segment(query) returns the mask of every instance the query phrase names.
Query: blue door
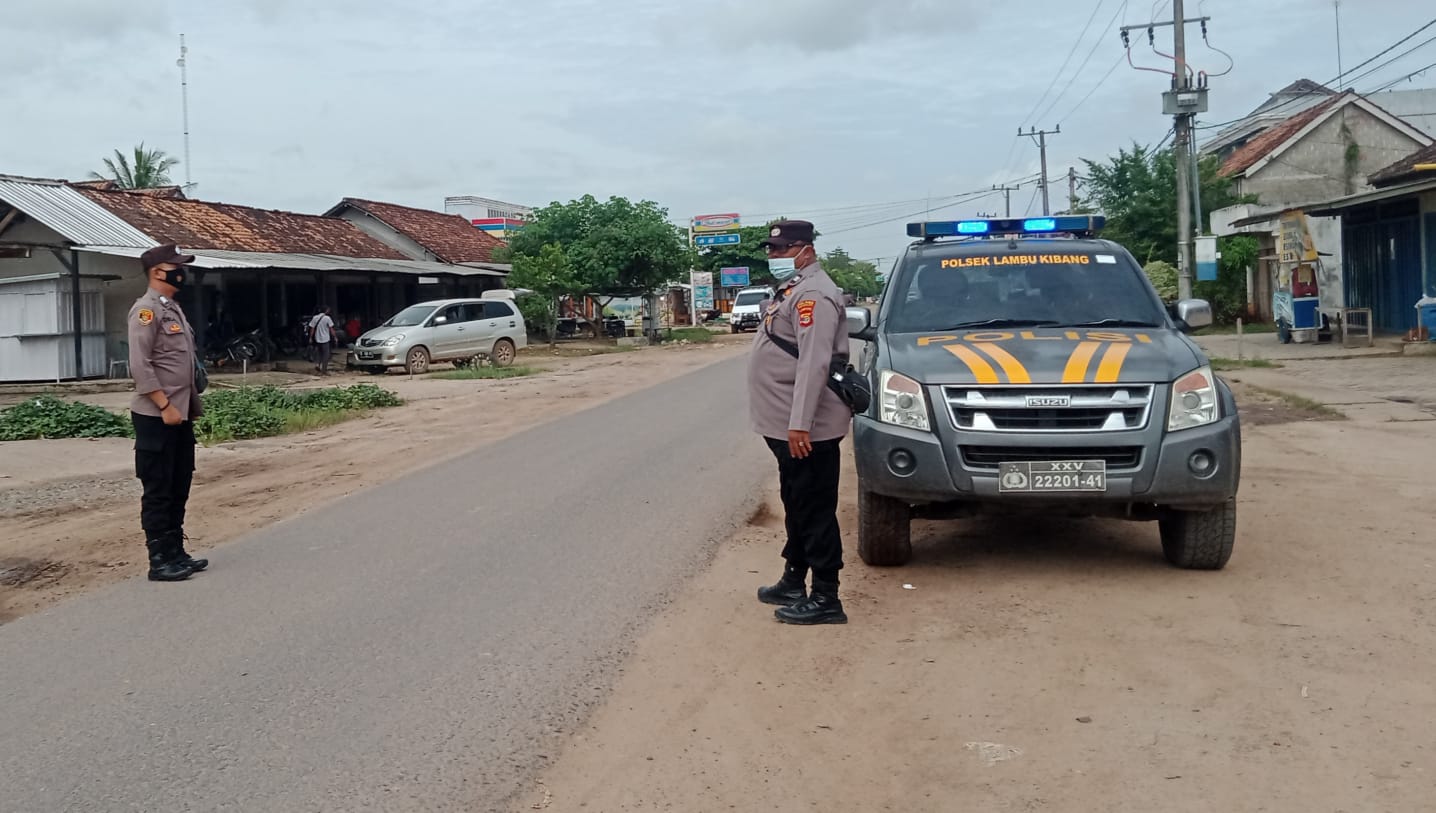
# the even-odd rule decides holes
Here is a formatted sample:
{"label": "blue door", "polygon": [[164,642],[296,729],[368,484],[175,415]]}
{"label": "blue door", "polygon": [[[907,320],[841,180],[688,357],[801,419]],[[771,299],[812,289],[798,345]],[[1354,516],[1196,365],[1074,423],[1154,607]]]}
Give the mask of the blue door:
{"label": "blue door", "polygon": [[1413,198],[1394,203],[1353,212],[1343,230],[1345,269],[1343,276],[1347,307],[1370,307],[1375,330],[1388,333],[1403,333],[1416,325],[1415,304],[1423,295],[1421,232],[1421,220],[1416,212],[1417,200]]}

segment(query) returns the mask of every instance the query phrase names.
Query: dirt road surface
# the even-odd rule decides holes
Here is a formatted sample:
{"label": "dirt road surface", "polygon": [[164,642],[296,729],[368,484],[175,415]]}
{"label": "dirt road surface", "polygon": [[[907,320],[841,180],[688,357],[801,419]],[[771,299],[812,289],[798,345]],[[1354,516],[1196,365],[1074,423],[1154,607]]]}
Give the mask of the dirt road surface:
{"label": "dirt road surface", "polygon": [[[920,523],[915,529],[915,562],[901,569],[868,569],[853,557],[854,491],[850,468],[843,511],[850,562],[843,576],[849,626],[798,629],[777,624],[752,591],[778,574],[782,531],[776,508],[760,512],[643,638],[615,691],[514,810],[605,811],[821,810],[826,811],[1424,811],[1436,803],[1436,547],[1431,505],[1436,416],[1412,409],[1335,422],[1239,384],[1248,417],[1237,548],[1228,569],[1211,574],[1174,570],[1163,561],[1154,526],[1101,521]],[[1266,386],[1298,391],[1315,379],[1305,368],[1301,376],[1250,370]]]}
{"label": "dirt road surface", "polygon": [[[655,348],[638,352],[556,359],[533,353],[545,371],[537,376],[496,381],[450,381],[400,376],[314,379],[312,386],[376,382],[399,393],[408,404],[318,432],[200,448],[187,526],[198,551],[207,550],[243,534],[424,467],[434,465],[518,432],[654,385],[744,351],[751,337],[723,337],[715,344]],[[138,530],[138,483],[133,474],[132,440],[106,439],[0,443],[0,624],[101,584],[144,573],[143,539]],[[561,453],[515,473],[538,486],[565,469],[567,454]],[[125,408],[128,394],[86,397],[114,409]]]}

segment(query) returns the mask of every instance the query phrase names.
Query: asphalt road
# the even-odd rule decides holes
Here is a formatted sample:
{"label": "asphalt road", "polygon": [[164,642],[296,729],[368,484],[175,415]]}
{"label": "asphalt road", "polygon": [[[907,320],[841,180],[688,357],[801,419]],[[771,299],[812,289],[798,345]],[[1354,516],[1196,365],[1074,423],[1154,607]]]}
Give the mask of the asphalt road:
{"label": "asphalt road", "polygon": [[129,581],[0,627],[0,811],[101,811],[494,810],[554,753],[555,733],[569,729],[606,691],[635,633],[748,513],[773,465],[765,448],[747,430],[741,361],[730,361],[566,418],[277,525],[211,552],[211,570],[176,586]]}

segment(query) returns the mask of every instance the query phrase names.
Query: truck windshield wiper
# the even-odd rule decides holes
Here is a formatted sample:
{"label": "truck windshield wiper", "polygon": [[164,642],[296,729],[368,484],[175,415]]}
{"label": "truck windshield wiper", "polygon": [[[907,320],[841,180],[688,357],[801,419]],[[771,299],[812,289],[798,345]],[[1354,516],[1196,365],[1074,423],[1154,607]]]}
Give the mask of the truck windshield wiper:
{"label": "truck windshield wiper", "polygon": [[994,319],[964,322],[944,328],[944,330],[953,330],[984,327],[1055,327],[1060,326],[1059,322],[1051,320],[1015,319],[998,318]]}
{"label": "truck windshield wiper", "polygon": [[1063,327],[1142,327],[1152,328],[1158,327],[1158,325],[1149,321],[1120,319],[1103,319],[1086,322],[1061,325]]}

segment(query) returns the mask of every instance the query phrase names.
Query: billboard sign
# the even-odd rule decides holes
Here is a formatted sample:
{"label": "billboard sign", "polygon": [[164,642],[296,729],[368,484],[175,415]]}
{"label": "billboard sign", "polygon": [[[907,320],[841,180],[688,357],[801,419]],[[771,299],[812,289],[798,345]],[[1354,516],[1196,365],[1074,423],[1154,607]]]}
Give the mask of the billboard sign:
{"label": "billboard sign", "polygon": [[726,213],[724,214],[712,214],[696,216],[691,221],[692,229],[695,234],[723,232],[738,230],[741,226],[741,216],[736,213]]}
{"label": "billboard sign", "polygon": [[695,245],[699,247],[706,247],[736,245],[740,244],[741,240],[740,234],[736,233],[730,233],[726,234],[715,234],[703,235],[695,237]]}
{"label": "billboard sign", "polygon": [[751,276],[749,267],[730,267],[720,269],[720,283],[722,287],[747,287],[750,283]]}
{"label": "billboard sign", "polygon": [[709,310],[714,307],[713,284],[713,274],[709,272],[692,272],[691,279],[693,290],[693,302],[695,311]]}

